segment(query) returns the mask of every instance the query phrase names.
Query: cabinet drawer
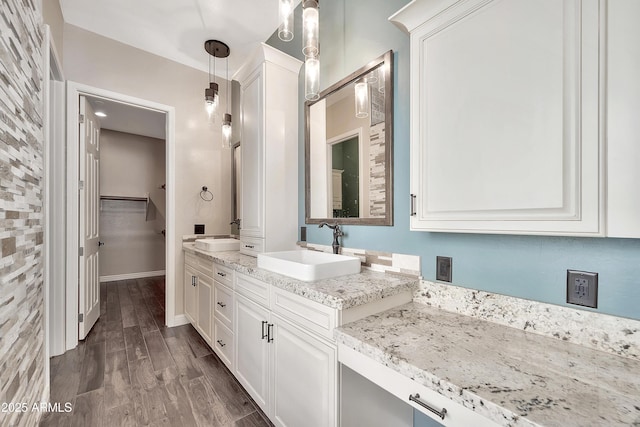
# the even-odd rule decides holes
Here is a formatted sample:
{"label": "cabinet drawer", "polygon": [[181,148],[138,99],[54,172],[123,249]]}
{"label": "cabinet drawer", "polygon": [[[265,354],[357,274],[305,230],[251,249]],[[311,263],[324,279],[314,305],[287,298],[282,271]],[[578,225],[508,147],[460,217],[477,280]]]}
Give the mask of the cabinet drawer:
{"label": "cabinet drawer", "polygon": [[241,239],[240,252],[251,256],[255,256],[259,253],[264,252],[264,239],[260,238],[255,238],[251,237],[241,236],[240,241]]}
{"label": "cabinet drawer", "polygon": [[216,281],[214,291],[214,306],[215,318],[225,325],[225,326],[233,330],[233,291],[219,282]]}
{"label": "cabinet drawer", "polygon": [[243,295],[251,300],[268,308],[269,306],[269,284],[239,273],[236,277],[236,291],[242,295]]}
{"label": "cabinet drawer", "polygon": [[336,326],[337,318],[337,313],[335,309],[307,299],[276,287],[271,287],[271,310],[294,323],[333,341],[333,330]]}
{"label": "cabinet drawer", "polygon": [[[498,424],[474,411],[459,404],[431,389],[356,351],[340,343],[338,349],[338,361],[393,395],[410,406],[445,426],[452,426],[497,427]],[[428,406],[437,411],[447,410],[443,419],[429,410],[424,405]],[[415,400],[409,400],[411,395]]]}
{"label": "cabinet drawer", "polygon": [[234,353],[233,342],[234,344],[233,334],[229,328],[228,328],[216,319],[214,322],[214,335],[215,339],[213,348],[216,353],[231,372],[234,371],[232,363],[234,359]]}
{"label": "cabinet drawer", "polygon": [[213,278],[213,261],[198,255],[185,252],[185,264],[191,267],[197,271],[210,277]]}
{"label": "cabinet drawer", "polygon": [[214,279],[219,282],[229,287],[229,288],[233,288],[233,284],[234,270],[226,266],[220,264],[214,263]]}

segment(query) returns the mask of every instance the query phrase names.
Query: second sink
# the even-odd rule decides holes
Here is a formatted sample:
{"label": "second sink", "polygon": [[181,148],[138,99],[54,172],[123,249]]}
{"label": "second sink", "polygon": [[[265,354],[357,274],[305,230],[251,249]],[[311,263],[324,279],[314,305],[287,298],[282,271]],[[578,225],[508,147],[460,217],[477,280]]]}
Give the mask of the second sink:
{"label": "second sink", "polygon": [[270,271],[304,281],[311,281],[336,277],[352,274],[356,274],[360,272],[361,260],[356,257],[306,250],[297,250],[293,251],[274,252],[258,254],[257,259],[257,267]]}

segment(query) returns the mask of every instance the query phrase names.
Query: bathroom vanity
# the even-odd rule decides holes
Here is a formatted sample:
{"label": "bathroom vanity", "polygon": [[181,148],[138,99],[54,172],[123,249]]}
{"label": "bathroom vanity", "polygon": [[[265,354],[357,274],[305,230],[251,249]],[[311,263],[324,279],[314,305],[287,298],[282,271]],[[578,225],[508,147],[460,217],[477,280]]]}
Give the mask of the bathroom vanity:
{"label": "bathroom vanity", "polygon": [[257,268],[257,259],[237,252],[209,252],[197,249],[193,243],[185,243],[185,307],[189,320],[274,424],[278,426],[339,426],[339,371],[337,347],[334,331],[337,327],[409,302],[418,283],[418,278],[365,270],[358,274],[307,282],[294,279]]}

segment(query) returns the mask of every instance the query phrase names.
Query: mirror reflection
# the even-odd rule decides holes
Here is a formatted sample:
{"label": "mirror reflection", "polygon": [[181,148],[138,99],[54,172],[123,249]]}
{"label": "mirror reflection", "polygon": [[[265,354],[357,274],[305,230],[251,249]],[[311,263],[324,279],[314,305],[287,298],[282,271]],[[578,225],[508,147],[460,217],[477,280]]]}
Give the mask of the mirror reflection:
{"label": "mirror reflection", "polygon": [[392,225],[391,201],[392,104],[391,71],[392,52],[390,51],[323,92],[319,100],[306,104],[306,197],[306,211],[307,223],[315,223],[338,218],[340,223],[351,224]]}

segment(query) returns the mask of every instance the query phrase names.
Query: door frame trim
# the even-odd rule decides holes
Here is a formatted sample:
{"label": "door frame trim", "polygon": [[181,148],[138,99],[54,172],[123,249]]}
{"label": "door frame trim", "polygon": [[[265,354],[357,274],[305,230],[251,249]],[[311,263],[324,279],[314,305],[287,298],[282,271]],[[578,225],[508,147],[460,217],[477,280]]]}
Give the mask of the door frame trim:
{"label": "door frame trim", "polygon": [[66,349],[70,350],[78,346],[78,325],[79,247],[79,215],[78,211],[79,205],[77,194],[79,190],[79,104],[76,100],[82,95],[96,98],[103,98],[141,108],[159,111],[166,114],[165,124],[166,128],[165,150],[166,188],[166,230],[165,263],[166,272],[165,321],[168,326],[176,325],[175,306],[176,235],[175,212],[175,107],[67,80],[67,100],[66,105],[67,119],[67,181],[66,185],[67,195],[67,230],[66,317]]}

